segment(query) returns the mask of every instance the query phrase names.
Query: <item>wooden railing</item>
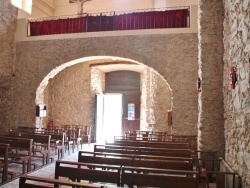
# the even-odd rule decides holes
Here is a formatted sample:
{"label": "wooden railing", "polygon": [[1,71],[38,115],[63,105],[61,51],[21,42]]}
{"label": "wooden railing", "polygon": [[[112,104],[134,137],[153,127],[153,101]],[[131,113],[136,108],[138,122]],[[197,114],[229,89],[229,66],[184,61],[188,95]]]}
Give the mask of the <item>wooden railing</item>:
{"label": "wooden railing", "polygon": [[73,16],[43,18],[33,19],[28,19],[28,36],[38,36],[42,35],[63,34],[93,32],[105,31],[126,30],[153,29],[172,28],[188,28],[190,20],[190,7],[179,7],[177,8],[172,8],[156,9],[122,12],[114,12],[102,13],[88,14]]}

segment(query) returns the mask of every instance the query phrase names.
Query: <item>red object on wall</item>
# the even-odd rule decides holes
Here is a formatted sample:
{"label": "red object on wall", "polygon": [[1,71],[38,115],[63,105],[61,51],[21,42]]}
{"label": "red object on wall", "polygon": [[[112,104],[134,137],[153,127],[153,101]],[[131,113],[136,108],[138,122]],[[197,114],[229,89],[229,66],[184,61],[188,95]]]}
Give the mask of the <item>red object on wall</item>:
{"label": "red object on wall", "polygon": [[172,112],[173,111],[169,110],[167,116],[168,114],[168,126],[172,126]]}
{"label": "red object on wall", "polygon": [[53,126],[53,120],[50,120],[48,124],[48,128],[52,128]]}
{"label": "red object on wall", "polygon": [[235,84],[237,80],[237,78],[236,71],[234,67],[232,67],[230,68],[230,72],[231,84],[230,85],[231,89],[235,89]]}

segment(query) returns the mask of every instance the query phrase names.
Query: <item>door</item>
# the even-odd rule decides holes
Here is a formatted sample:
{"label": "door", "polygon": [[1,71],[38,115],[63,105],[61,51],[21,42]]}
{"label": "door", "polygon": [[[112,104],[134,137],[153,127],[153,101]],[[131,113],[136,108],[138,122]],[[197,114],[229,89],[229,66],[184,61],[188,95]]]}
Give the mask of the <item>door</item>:
{"label": "door", "polygon": [[125,135],[125,133],[132,132],[136,130],[140,130],[140,98],[141,94],[140,91],[136,91],[132,92],[125,92],[123,98],[123,112],[122,131],[122,135]]}
{"label": "door", "polygon": [[97,95],[96,108],[96,142],[99,143],[105,143],[105,141],[114,139],[114,136],[121,136],[122,114],[122,94],[120,93],[110,93],[102,95]]}

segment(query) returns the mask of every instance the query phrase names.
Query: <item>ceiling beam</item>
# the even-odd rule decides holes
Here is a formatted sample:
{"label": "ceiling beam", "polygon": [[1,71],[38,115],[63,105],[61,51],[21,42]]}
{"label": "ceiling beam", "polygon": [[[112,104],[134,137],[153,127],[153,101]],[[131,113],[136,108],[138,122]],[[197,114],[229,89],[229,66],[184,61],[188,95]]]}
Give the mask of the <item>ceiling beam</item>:
{"label": "ceiling beam", "polygon": [[124,65],[122,64],[127,65],[139,65],[137,63],[129,62],[123,61],[125,62],[121,61],[117,61],[119,62],[112,62],[98,63],[94,63],[89,65],[89,67],[99,66],[110,65]]}

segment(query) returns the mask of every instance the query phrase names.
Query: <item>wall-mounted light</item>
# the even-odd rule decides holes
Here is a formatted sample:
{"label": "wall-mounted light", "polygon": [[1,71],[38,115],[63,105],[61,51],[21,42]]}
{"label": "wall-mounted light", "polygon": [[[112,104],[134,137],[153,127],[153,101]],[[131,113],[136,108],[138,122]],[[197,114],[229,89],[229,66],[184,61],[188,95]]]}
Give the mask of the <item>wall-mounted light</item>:
{"label": "wall-mounted light", "polygon": [[235,84],[237,81],[237,76],[235,67],[231,67],[230,70],[230,74],[231,84],[230,85],[231,89],[235,89]]}

